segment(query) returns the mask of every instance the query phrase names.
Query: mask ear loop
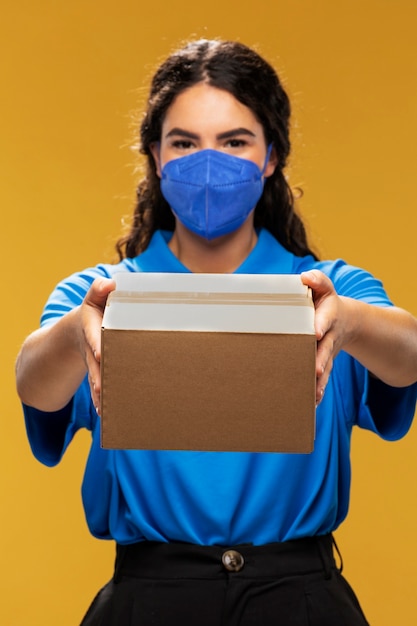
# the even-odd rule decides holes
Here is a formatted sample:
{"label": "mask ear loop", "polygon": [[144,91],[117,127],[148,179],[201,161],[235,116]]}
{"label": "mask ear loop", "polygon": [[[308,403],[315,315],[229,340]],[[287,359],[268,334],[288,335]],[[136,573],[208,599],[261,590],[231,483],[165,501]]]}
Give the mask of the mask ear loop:
{"label": "mask ear loop", "polygon": [[273,145],[272,141],[268,146],[266,155],[264,165],[261,172],[262,177],[263,177],[271,155],[273,146]]}

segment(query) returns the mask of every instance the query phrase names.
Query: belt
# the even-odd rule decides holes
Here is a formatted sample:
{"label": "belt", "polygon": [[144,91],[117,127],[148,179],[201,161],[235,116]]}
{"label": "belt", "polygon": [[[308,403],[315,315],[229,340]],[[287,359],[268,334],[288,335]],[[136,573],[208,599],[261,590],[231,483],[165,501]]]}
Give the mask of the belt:
{"label": "belt", "polygon": [[[323,571],[328,578],[336,567],[333,551],[334,545],[340,558],[340,554],[332,534],[321,536],[304,538],[280,543],[272,543],[259,546],[248,544],[227,547],[219,546],[205,546],[183,543],[169,543],[145,541],[127,545],[117,544],[114,582],[118,582],[122,576],[130,576],[140,578],[168,579],[195,578],[213,579],[230,575],[236,575],[248,578],[273,578],[291,575],[306,574]],[[342,570],[342,566],[336,569]]]}

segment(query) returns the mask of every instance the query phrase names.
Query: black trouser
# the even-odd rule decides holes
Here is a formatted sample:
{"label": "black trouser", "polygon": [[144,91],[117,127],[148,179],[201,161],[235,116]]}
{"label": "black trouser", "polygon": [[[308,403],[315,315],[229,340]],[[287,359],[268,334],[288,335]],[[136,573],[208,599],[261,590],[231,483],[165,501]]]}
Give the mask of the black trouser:
{"label": "black trouser", "polygon": [[229,548],[197,546],[188,544],[144,542],[126,546],[118,545],[114,578],[100,591],[83,620],[81,626],[177,626],[363,626],[368,625],[355,595],[337,567],[333,555],[333,539],[331,535],[262,546],[243,545]]}

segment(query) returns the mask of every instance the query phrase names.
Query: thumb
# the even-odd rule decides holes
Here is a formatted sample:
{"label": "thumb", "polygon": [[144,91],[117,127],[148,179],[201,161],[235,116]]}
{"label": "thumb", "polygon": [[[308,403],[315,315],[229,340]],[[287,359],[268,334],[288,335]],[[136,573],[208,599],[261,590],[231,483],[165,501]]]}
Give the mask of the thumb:
{"label": "thumb", "polygon": [[97,308],[104,309],[108,296],[111,292],[115,290],[116,286],[114,279],[103,278],[99,278],[95,279],[86,295],[85,299],[88,304]]}

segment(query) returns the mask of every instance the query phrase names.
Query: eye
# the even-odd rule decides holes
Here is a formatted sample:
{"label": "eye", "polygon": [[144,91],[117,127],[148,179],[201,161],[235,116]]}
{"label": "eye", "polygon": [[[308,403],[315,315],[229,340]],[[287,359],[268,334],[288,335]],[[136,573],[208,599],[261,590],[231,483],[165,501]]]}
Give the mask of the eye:
{"label": "eye", "polygon": [[174,140],[171,144],[172,147],[179,150],[188,150],[194,147],[194,145],[192,141],[185,139],[176,139],[178,140]]}
{"label": "eye", "polygon": [[243,147],[247,145],[247,141],[243,139],[240,139],[234,138],[228,140],[225,145],[227,147],[234,148],[238,148]]}

